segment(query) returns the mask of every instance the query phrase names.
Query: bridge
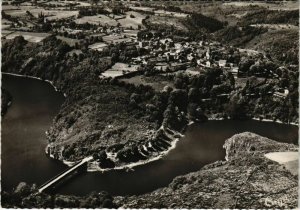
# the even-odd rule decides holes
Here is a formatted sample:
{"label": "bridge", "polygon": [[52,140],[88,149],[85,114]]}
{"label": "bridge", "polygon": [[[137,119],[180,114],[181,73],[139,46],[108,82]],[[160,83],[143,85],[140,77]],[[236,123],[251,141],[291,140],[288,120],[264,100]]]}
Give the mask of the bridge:
{"label": "bridge", "polygon": [[46,182],[38,188],[38,192],[40,192],[40,193],[48,189],[50,189],[52,188],[64,179],[70,175],[74,172],[75,172],[86,165],[87,163],[88,162],[94,158],[92,157],[86,157],[79,162],[67,169],[61,173],[52,178]]}

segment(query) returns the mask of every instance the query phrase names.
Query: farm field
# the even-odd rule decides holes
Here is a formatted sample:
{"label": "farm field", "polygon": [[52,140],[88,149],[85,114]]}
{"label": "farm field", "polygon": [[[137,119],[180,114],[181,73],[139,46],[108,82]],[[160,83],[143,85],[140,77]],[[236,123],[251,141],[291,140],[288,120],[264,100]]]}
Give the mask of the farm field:
{"label": "farm field", "polygon": [[154,8],[148,7],[138,7],[133,6],[129,7],[130,9],[140,11],[154,11]]}
{"label": "farm field", "polygon": [[115,43],[124,42],[128,42],[132,40],[129,38],[125,38],[124,35],[116,34],[109,34],[111,35],[104,36],[102,37],[104,42],[109,43]]}
{"label": "farm field", "polygon": [[225,6],[233,6],[246,7],[251,5],[255,5],[268,8],[268,9],[272,10],[293,10],[299,7],[299,2],[297,1],[285,1],[287,2],[274,3],[256,2],[227,2],[222,4]]}
{"label": "farm field", "polygon": [[10,25],[12,22],[8,20],[4,19],[2,19],[1,24],[1,30],[10,28]]}
{"label": "farm field", "polygon": [[74,21],[78,24],[83,24],[87,23],[100,25],[117,26],[118,22],[115,20],[107,16],[103,15],[96,15],[94,16],[85,16],[77,19]]}
{"label": "farm field", "polygon": [[45,2],[44,4],[49,5],[54,5],[63,7],[68,6],[72,4],[78,4],[78,6],[90,6],[92,5],[88,2],[76,1],[47,1],[49,2]]}
{"label": "farm field", "polygon": [[96,43],[95,43],[91,45],[90,44],[88,48],[95,50],[102,51],[105,46],[106,48],[107,44],[102,42],[98,42]]}
{"label": "farm field", "polygon": [[148,19],[145,21],[149,24],[158,25],[162,25],[168,27],[174,26],[176,29],[180,30],[187,31],[187,28],[181,22],[182,18],[173,17],[165,16],[160,16],[154,15],[156,16],[152,16]]}
{"label": "farm field", "polygon": [[122,19],[119,19],[118,21],[121,25],[122,27],[127,28],[138,29],[139,25],[141,28],[142,24],[142,21],[146,16],[138,12],[130,11],[128,12],[126,12],[126,18]]}
{"label": "farm field", "polygon": [[125,35],[128,37],[137,37],[138,31],[139,30],[129,30],[125,29],[123,33]]}
{"label": "farm field", "polygon": [[61,40],[65,42],[70,46],[72,47],[76,45],[75,44],[80,42],[80,40],[76,39],[69,38],[61,36],[56,36],[56,38]]}
{"label": "farm field", "polygon": [[168,87],[174,88],[174,87],[173,83],[167,80],[164,80],[163,77],[154,76],[152,77],[147,77],[143,75],[139,75],[134,77],[128,78],[123,78],[119,80],[127,83],[137,85],[135,86],[142,85],[148,85],[152,87],[155,91],[161,91],[163,90],[165,86],[170,86]]}
{"label": "farm field", "polygon": [[254,24],[250,26],[255,27],[261,27],[270,29],[275,30],[287,29],[291,29],[298,30],[298,26],[293,25],[289,24]]}
{"label": "farm field", "polygon": [[78,15],[78,11],[68,11],[62,10],[64,11],[58,10],[56,11],[51,11],[53,12],[51,16],[46,17],[47,20],[56,20],[68,18],[77,16]]}
{"label": "farm field", "polygon": [[11,16],[14,17],[25,17],[26,15],[26,10],[16,9],[9,9],[7,10],[3,8],[3,10],[6,14]]}
{"label": "farm field", "polygon": [[175,17],[184,18],[188,16],[187,14],[183,13],[173,12],[162,10],[158,10],[154,11],[155,14],[161,16],[171,16]]}
{"label": "farm field", "polygon": [[125,63],[116,63],[114,66],[103,73],[102,74],[103,77],[112,77],[112,78],[124,75],[127,73],[134,72],[138,70],[139,65],[129,65]]}
{"label": "farm field", "polygon": [[11,33],[6,36],[6,39],[13,39],[18,36],[23,36],[26,41],[27,39],[27,41],[36,43],[41,41],[47,37],[51,35],[52,34],[46,33],[30,32],[26,32],[19,31]]}
{"label": "farm field", "polygon": [[34,17],[38,18],[38,17],[41,13],[45,15],[46,19],[50,20],[54,20],[58,19],[67,18],[78,15],[78,11],[76,11],[58,10],[57,8],[54,10],[49,10],[41,8],[37,8],[32,6],[22,6],[18,7],[9,5],[10,6],[5,5],[3,8],[3,11],[8,15],[10,15],[14,17],[23,17],[27,16],[26,11],[30,11],[30,12]]}
{"label": "farm field", "polygon": [[14,31],[13,31],[2,29],[1,32],[1,37],[4,37],[10,34],[14,33]]}

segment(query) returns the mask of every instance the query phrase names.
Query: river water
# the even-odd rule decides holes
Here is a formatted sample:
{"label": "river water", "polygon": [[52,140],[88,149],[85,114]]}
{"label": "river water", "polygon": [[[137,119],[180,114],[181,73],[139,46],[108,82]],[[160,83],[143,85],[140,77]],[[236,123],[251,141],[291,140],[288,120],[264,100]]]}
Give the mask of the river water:
{"label": "river water", "polygon": [[[226,139],[237,133],[248,131],[262,135],[281,142],[295,142],[298,138],[298,126],[285,125],[270,122],[248,121],[211,121],[200,124],[196,124],[189,126],[183,138],[178,143],[175,149],[162,159],[143,166],[136,167],[133,172],[124,170],[116,171],[88,173],[75,177],[64,184],[57,192],[63,194],[85,195],[93,191],[99,191],[104,190],[113,195],[128,195],[145,193],[167,185],[171,182],[173,178],[179,175],[198,170],[206,164],[211,163],[217,160],[222,160],[225,156],[225,152],[222,146]],[[44,152],[47,143],[45,132],[51,125],[53,117],[57,114],[60,107],[64,100],[63,94],[54,91],[53,87],[49,84],[39,80],[6,75],[2,75],[2,81],[3,87],[7,89],[13,97],[13,102],[4,118],[2,118],[1,147],[1,182],[3,190],[12,190],[20,181],[24,181],[28,183],[35,183],[39,185],[62,171],[68,167],[61,163],[47,157]]]}

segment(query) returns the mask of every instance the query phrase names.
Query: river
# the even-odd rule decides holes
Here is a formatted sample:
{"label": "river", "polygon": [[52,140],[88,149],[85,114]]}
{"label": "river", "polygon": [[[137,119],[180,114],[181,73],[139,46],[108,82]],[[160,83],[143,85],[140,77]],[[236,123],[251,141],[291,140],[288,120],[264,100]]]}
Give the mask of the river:
{"label": "river", "polygon": [[[188,127],[184,137],[178,142],[176,148],[166,156],[160,160],[141,166],[135,168],[134,171],[128,171],[123,170],[117,171],[86,173],[76,177],[70,180],[57,190],[57,193],[66,194],[85,195],[93,191],[99,191],[104,190],[113,195],[126,195],[139,194],[151,191],[169,184],[173,178],[179,175],[198,170],[206,164],[211,163],[217,160],[222,160],[225,156],[225,152],[222,146],[226,139],[237,133],[248,131],[262,135],[281,142],[295,142],[298,138],[298,127],[270,122],[261,122],[252,120],[246,121],[236,121],[227,120],[223,121],[211,121],[200,124],[194,124]],[[2,190],[12,190],[19,182],[23,181],[40,185],[50,178],[56,175],[68,167],[61,163],[47,157],[44,152],[45,147],[47,143],[45,132],[51,125],[53,117],[57,114],[64,99],[62,94],[55,91],[51,85],[45,82],[39,80],[6,75],[2,75],[2,84],[11,94],[13,98],[13,102],[6,115],[2,118],[1,147],[2,151],[1,162],[1,178]]]}

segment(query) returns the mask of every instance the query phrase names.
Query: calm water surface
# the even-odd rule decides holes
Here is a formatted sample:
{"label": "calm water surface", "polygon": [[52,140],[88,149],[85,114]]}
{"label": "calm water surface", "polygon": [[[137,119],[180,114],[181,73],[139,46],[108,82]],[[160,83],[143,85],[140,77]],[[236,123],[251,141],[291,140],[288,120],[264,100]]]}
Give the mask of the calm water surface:
{"label": "calm water surface", "polygon": [[[168,185],[175,176],[198,170],[204,165],[225,158],[225,152],[222,146],[225,140],[235,134],[246,131],[250,131],[275,140],[283,142],[292,142],[298,139],[298,127],[269,122],[247,121],[227,121],[208,121],[210,122],[190,126],[187,130],[184,137],[178,142],[177,147],[162,159],[140,167],[136,167],[134,171],[114,171],[103,173],[86,173],[76,177],[65,183],[58,191],[58,193],[69,194],[84,195],[92,191],[99,191],[103,190],[107,191],[113,195],[139,194],[151,191],[160,187]],[[1,181],[3,190],[12,190],[21,180],[30,183],[35,183],[39,185],[62,171],[67,167],[60,163],[47,157],[43,151],[47,143],[45,132],[51,125],[53,117],[57,114],[61,104],[63,103],[64,98],[61,93],[54,91],[53,87],[47,83],[38,80],[11,76],[6,75],[2,75],[2,81],[3,87],[7,88],[13,97],[13,102],[6,115],[1,121],[2,129],[1,137],[2,148]]]}

